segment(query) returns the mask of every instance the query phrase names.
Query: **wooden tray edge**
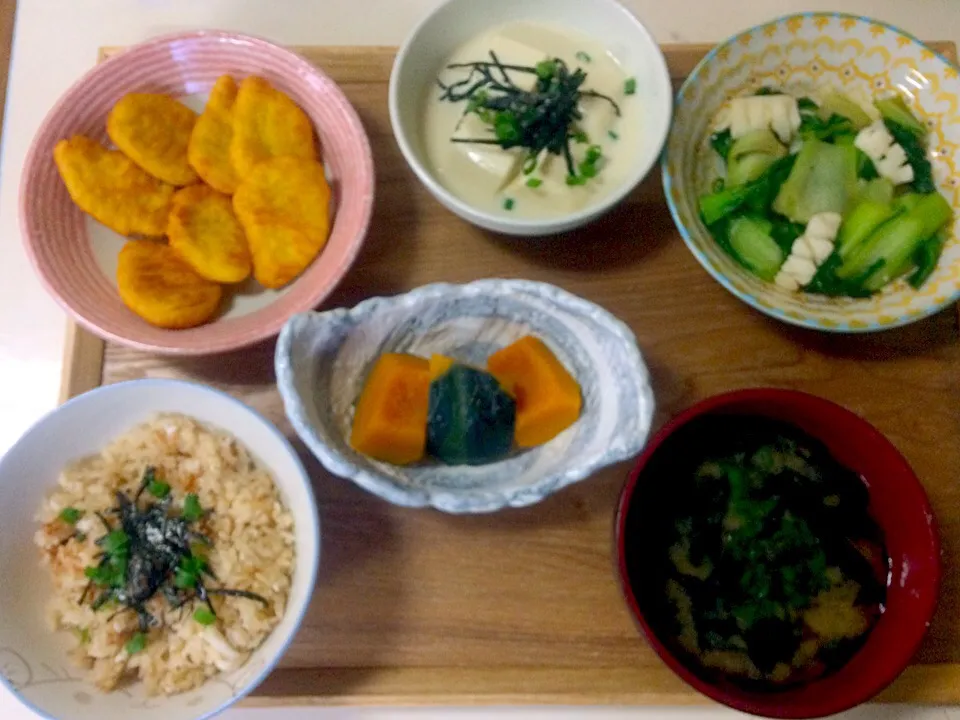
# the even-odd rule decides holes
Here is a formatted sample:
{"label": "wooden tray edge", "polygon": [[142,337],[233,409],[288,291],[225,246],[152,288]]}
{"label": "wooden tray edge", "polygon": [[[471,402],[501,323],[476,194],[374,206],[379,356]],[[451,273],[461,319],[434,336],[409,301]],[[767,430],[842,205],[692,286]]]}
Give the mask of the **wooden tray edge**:
{"label": "wooden tray edge", "polygon": [[[691,690],[665,667],[640,670],[616,668],[605,669],[563,668],[450,668],[416,667],[412,668],[369,667],[363,668],[280,668],[239,705],[247,707],[336,706],[376,706],[579,705],[708,705],[712,702]],[[60,403],[102,385],[105,342],[68,318],[60,392]],[[877,702],[948,705],[956,703],[960,677],[960,664],[912,665],[878,698]],[[679,44],[662,46],[665,54],[682,52],[687,57],[710,50],[712,44]],[[956,45],[951,41],[932,41],[927,44],[956,63]],[[670,74],[679,80],[694,67],[685,62]],[[100,60],[123,50],[113,46],[99,50]],[[335,52],[370,52],[370,47],[354,48],[330,48]],[[318,49],[294,45],[295,52],[316,53]]]}
{"label": "wooden tray edge", "polygon": [[105,341],[68,319],[66,328],[59,400],[61,404],[71,398],[100,386],[102,382],[102,372],[104,360]]}
{"label": "wooden tray edge", "polygon": [[[283,677],[266,680],[256,693],[240,702],[247,707],[322,706],[379,706],[383,707],[509,705],[574,705],[671,706],[713,705],[712,701],[694,692],[664,666],[656,668],[633,669],[535,668],[443,668],[429,667],[407,668],[376,668],[280,669],[275,674]],[[910,666],[875,702],[950,706],[956,703],[956,689],[960,680],[960,664]]]}

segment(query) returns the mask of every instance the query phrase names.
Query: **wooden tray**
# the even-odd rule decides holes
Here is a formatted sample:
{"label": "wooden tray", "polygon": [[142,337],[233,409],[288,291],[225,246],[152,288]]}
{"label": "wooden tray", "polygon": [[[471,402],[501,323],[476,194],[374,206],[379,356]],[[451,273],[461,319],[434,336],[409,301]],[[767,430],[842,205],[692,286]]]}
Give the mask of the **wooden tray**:
{"label": "wooden tray", "polygon": [[[669,704],[706,702],[678,680],[641,640],[621,598],[611,553],[613,512],[630,464],[616,466],[531,508],[469,518],[395,507],[324,471],[304,449],[321,508],[323,555],[315,598],[295,643],[248,704],[507,704],[512,703]],[[372,229],[359,260],[325,306],[350,306],[369,296],[399,293],[432,281],[462,282],[484,277],[522,277],[555,283],[610,309],[632,326],[651,369],[658,407],[657,424],[686,406],[709,395],[745,386],[779,386],[806,390],[837,401],[868,418],[905,453],[925,483],[942,527],[946,567],[953,568],[960,559],[960,341],[955,311],[944,312],[909,327],[869,336],[836,336],[793,328],[762,316],[732,296],[700,268],[676,232],[663,201],[657,170],[626,204],[589,229],[541,242],[503,239],[466,225],[431,199],[405,165],[390,133],[386,83],[395,50],[386,48],[299,49],[340,83],[364,120],[377,158],[377,204]],[[106,383],[142,377],[187,378],[220,387],[253,405],[293,437],[274,386],[272,342],[230,355],[197,359],[169,359],[124,349],[71,327],[64,373],[64,398]],[[940,608],[915,664],[882,698],[889,701],[960,703],[960,574],[947,573]],[[668,47],[667,58],[676,81],[691,70],[706,47]],[[953,45],[938,44],[938,49],[956,56]]]}

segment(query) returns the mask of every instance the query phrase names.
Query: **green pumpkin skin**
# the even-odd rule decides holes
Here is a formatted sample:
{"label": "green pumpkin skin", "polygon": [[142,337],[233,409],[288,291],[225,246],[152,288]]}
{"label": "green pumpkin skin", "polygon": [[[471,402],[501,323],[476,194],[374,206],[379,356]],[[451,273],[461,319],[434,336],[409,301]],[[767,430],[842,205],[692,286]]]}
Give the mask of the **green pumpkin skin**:
{"label": "green pumpkin skin", "polygon": [[515,401],[490,373],[456,363],[445,373],[433,381],[430,387],[427,435],[427,452],[435,458],[448,465],[482,465],[500,460],[510,452],[513,442],[516,411]]}

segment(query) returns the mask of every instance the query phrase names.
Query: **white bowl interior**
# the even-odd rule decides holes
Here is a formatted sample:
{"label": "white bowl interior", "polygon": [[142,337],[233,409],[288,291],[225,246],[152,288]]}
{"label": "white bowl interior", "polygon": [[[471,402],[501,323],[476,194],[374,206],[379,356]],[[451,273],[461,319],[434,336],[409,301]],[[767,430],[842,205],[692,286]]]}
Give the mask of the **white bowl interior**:
{"label": "white bowl interior", "polygon": [[[520,234],[558,231],[579,225],[612,206],[644,178],[658,158],[669,128],[672,109],[672,88],[663,55],[650,33],[632,13],[614,0],[448,0],[421,22],[405,42],[397,57],[390,82],[390,110],[394,133],[408,162],[425,185],[447,207],[469,220],[489,229]],[[420,134],[420,118],[427,95],[444,63],[458,46],[489,28],[517,21],[535,21],[566,28],[575,33],[597,39],[637,81],[637,96],[642,98],[646,109],[640,116],[643,124],[635,128],[642,138],[636,147],[635,172],[625,180],[622,187],[594,205],[566,216],[541,220],[508,219],[475,209],[443,187],[433,174],[426,160]]]}
{"label": "white bowl interior", "polygon": [[[489,512],[507,506],[527,506],[611,463],[636,455],[644,445],[652,421],[653,401],[648,374],[630,330],[602,309],[553,287],[529,281],[480,281],[463,286],[433,285],[396,298],[375,298],[350,310],[294,316],[283,331],[277,350],[278,385],[295,429],[327,468],[396,504],[433,507],[450,512]],[[491,353],[530,333],[544,341],[580,383],[584,410],[575,424],[544,445],[513,454],[501,461],[474,467],[452,467],[429,461],[402,467],[376,461],[353,450],[348,443],[355,405],[372,364],[385,352],[405,352],[427,357],[436,352],[482,368]]]}
{"label": "white bowl interior", "polygon": [[[121,720],[135,715],[139,720],[198,720],[222,709],[253,688],[275,664],[293,637],[312,594],[319,557],[319,525],[314,497],[305,471],[291,445],[270,423],[235,399],[204,386],[170,380],[143,380],[105,386],[68,402],[35,424],[0,462],[0,609],[0,671],[7,685],[34,710],[56,720]],[[220,675],[193,691],[171,697],[146,698],[137,685],[105,695],[83,680],[83,672],[70,665],[65,652],[71,645],[65,634],[49,632],[43,613],[51,589],[46,570],[41,568],[33,537],[37,527],[34,518],[44,496],[54,487],[61,469],[70,461],[100,451],[109,441],[159,412],[181,412],[234,434],[270,470],[295,521],[296,563],[288,607],[284,618],[246,664],[232,673]]]}

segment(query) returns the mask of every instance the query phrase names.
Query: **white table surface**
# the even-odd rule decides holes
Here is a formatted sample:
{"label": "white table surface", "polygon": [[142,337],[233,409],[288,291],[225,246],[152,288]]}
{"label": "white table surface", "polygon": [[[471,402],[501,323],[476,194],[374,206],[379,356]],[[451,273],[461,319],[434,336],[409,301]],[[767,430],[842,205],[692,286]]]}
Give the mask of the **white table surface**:
{"label": "white table surface", "polygon": [[[56,404],[63,352],[64,317],[58,306],[43,293],[21,248],[16,207],[20,171],[31,139],[46,112],[64,90],[95,62],[98,46],[134,44],[156,34],[195,28],[217,28],[250,32],[287,44],[398,45],[417,19],[437,0],[19,0],[8,92],[0,172],[0,451],[4,453],[27,427]],[[960,4],[952,0],[692,0],[625,0],[644,20],[660,42],[711,42],[773,17],[800,10],[836,10],[871,15],[898,25],[922,38],[960,41]],[[228,720],[405,720],[415,718],[500,718],[504,720],[659,718],[666,720],[702,720],[739,716],[719,709],[497,709],[481,710],[400,710],[238,709],[223,715]],[[904,706],[870,706],[845,716],[857,720],[960,720],[960,710],[928,709]],[[0,688],[0,719],[23,720],[34,717]]]}

